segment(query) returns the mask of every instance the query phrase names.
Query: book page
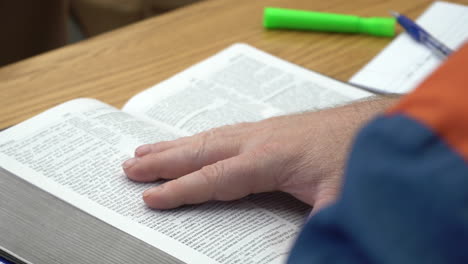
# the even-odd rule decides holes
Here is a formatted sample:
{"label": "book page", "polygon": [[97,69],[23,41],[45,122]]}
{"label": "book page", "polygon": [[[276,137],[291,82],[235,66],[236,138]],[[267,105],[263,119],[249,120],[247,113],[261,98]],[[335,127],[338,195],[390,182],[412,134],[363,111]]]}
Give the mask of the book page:
{"label": "book page", "polygon": [[[355,84],[369,87],[389,93],[405,93],[410,91],[417,87],[428,75],[442,63],[442,60],[426,47],[412,39],[406,32],[403,32],[388,46],[370,62],[351,78],[350,82]],[[435,2],[415,21],[432,35],[450,48],[455,50],[468,40],[468,6],[444,2]]]}
{"label": "book page", "polygon": [[232,202],[211,202],[200,205],[186,206],[171,210],[153,210],[144,205],[141,195],[143,191],[160,183],[139,183],[129,180],[124,174],[121,167],[122,162],[131,157],[136,146],[145,143],[173,139],[183,134],[176,129],[138,119],[112,107],[92,99],[77,99],[58,106],[16,126],[0,133],[0,166],[16,175],[80,209],[123,231],[188,263],[282,263],[287,255],[293,241],[300,229],[309,209],[306,205],[285,194],[277,193],[253,195],[241,200]]}
{"label": "book page", "polygon": [[124,106],[123,111],[155,120],[192,134],[223,125],[241,122],[261,120],[272,116],[319,109],[335,106],[373,95],[338,81],[300,67],[244,44],[235,44],[210,58],[135,96]]}

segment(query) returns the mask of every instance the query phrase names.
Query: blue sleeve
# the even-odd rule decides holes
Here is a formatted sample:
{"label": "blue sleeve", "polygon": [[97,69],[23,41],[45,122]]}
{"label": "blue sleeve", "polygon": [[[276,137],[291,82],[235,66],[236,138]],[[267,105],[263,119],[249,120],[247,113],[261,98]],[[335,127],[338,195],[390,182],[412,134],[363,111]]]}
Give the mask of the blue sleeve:
{"label": "blue sleeve", "polygon": [[468,263],[468,169],[466,161],[428,128],[416,121],[401,114],[388,117],[379,117],[364,128],[359,134],[352,149],[346,170],[342,194],[335,204],[321,211],[310,219],[299,236],[291,252],[289,263],[413,263]]}

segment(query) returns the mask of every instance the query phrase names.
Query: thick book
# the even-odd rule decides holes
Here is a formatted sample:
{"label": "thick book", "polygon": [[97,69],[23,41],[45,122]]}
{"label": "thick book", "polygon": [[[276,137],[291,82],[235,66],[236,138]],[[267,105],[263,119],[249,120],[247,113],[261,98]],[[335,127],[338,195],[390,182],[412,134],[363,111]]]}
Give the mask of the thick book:
{"label": "thick book", "polygon": [[[68,101],[0,133],[0,166],[11,174],[1,180],[13,187],[22,184],[34,185],[38,191],[49,194],[61,200],[56,207],[70,206],[67,212],[80,211],[86,214],[74,230],[62,230],[60,225],[49,236],[58,236],[62,232],[73,232],[79,244],[81,234],[100,233],[96,223],[105,223],[107,235],[113,230],[144,243],[145,252],[152,248],[187,263],[283,263],[305,219],[310,208],[287,194],[271,193],[252,195],[240,200],[229,202],[211,202],[168,210],[149,209],[142,201],[142,191],[162,182],[139,183],[128,180],[121,167],[122,162],[132,157],[136,147],[143,144],[171,140],[223,125],[256,121],[275,116],[330,107],[367,97],[372,94],[357,88],[290,63],[244,44],[236,44],[164,81],[134,96],[120,110],[97,100],[84,98]],[[56,246],[45,254],[49,256],[62,255],[71,250],[65,241],[62,248]],[[79,261],[79,254],[90,256],[91,247],[76,246],[72,261]],[[24,214],[23,218],[45,218],[39,210]],[[38,243],[34,234],[23,238],[25,249],[31,243]],[[25,195],[17,198],[10,196],[10,212],[19,209],[11,205]],[[0,247],[7,243],[0,234]],[[132,247],[137,253],[139,247],[133,242]],[[111,254],[102,250],[97,255]],[[97,238],[96,248],[102,248]],[[51,218],[52,223],[61,219]],[[88,224],[90,217],[95,219]]]}

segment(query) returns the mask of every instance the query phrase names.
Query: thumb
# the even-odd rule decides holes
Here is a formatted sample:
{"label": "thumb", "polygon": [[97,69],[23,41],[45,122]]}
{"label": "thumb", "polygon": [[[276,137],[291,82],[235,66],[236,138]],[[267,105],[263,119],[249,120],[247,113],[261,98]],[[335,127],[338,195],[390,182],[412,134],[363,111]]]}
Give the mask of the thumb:
{"label": "thumb", "polygon": [[196,204],[212,200],[218,200],[227,201],[241,198],[249,194],[255,189],[252,185],[257,181],[252,180],[254,169],[253,159],[246,154],[243,154],[206,166],[199,170],[145,191],[142,198],[149,207],[160,209],[168,209],[178,207],[185,204]]}

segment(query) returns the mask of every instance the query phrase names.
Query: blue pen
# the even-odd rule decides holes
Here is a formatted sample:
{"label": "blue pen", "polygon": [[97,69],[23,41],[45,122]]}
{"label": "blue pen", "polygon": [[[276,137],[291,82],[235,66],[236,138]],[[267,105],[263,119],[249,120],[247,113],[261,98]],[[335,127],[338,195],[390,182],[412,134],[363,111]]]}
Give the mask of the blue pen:
{"label": "blue pen", "polygon": [[396,12],[391,12],[393,16],[397,19],[398,23],[402,26],[413,39],[429,48],[431,50],[437,55],[442,58],[445,58],[450,55],[453,51],[445,45],[439,41],[431,35],[421,27],[407,17]]}

